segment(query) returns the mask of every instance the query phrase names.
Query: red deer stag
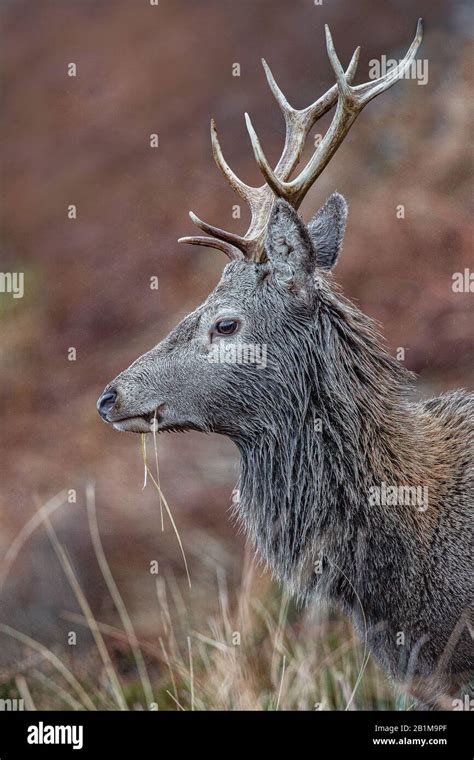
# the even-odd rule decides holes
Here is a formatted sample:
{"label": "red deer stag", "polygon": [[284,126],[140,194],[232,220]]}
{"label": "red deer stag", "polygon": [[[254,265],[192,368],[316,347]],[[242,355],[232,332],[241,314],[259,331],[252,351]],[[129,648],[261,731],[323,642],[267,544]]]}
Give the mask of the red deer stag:
{"label": "red deer stag", "polygon": [[[348,209],[343,197],[335,192],[306,226],[296,212],[304,197],[333,156],[363,107],[402,77],[413,60],[423,37],[420,19],[413,43],[396,69],[377,80],[353,86],[359,49],[344,72],[326,27],[327,50],[337,83],[303,111],[290,106],[264,61],[267,80],[285,118],[286,138],[282,154],[274,170],[269,164],[247,114],[246,121],[255,156],[266,183],[259,188],[245,185],[225,162],[212,121],[211,134],[214,159],[233,188],[251,206],[251,224],[244,237],[208,224],[191,213],[192,220],[209,236],[182,238],[182,242],[218,248],[230,259],[215,290],[165,338],[106,386],[97,404],[102,418],[119,430],[136,432],[196,430],[230,436],[242,457],[235,514],[273,572],[304,602],[319,596],[334,602],[347,612],[383,667],[427,706],[445,705],[473,676],[473,650],[469,624],[471,569],[473,394],[460,391],[417,403],[412,397],[411,376],[386,350],[371,321],[340,294],[330,274],[340,251]],[[303,171],[293,176],[310,129],[335,105],[333,121]]]}

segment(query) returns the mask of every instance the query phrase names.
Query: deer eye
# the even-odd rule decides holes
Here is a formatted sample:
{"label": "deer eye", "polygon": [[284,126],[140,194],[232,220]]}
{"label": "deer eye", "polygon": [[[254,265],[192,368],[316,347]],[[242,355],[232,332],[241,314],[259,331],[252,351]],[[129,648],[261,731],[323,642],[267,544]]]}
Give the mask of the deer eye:
{"label": "deer eye", "polygon": [[218,320],[215,324],[213,330],[216,334],[227,336],[235,334],[238,330],[240,326],[240,321],[236,319],[227,318],[223,318]]}

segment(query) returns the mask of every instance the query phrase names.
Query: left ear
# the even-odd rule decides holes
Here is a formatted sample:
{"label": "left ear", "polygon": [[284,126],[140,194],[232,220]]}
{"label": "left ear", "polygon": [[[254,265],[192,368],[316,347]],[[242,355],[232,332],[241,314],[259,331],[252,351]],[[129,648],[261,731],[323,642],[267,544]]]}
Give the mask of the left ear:
{"label": "left ear", "polygon": [[266,236],[265,247],[269,260],[281,268],[287,268],[297,275],[311,275],[316,267],[316,252],[309,231],[299,217],[297,213],[288,202],[282,199],[277,199],[272,211]]}
{"label": "left ear", "polygon": [[308,225],[308,231],[316,252],[316,262],[318,267],[328,270],[332,269],[336,263],[341,249],[348,213],[348,206],[343,196],[338,193],[333,193],[322,208],[318,211]]}

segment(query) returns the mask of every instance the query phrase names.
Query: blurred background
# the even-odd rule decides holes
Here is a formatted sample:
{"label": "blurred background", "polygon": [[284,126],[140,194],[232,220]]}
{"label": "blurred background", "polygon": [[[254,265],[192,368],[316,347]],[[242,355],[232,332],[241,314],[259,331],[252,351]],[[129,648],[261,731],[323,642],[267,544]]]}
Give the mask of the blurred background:
{"label": "blurred background", "polygon": [[[40,651],[6,633],[5,625],[30,637],[67,660],[109,705],[102,662],[95,663],[96,644],[44,526],[34,523],[39,507],[49,503],[55,530],[105,637],[112,658],[135,703],[136,668],[101,573],[89,532],[85,494],[87,483],[94,484],[98,524],[105,553],[139,638],[146,644],[158,706],[174,709],[189,705],[189,653],[196,646],[195,697],[205,706],[268,707],[286,667],[280,707],[345,706],[351,697],[360,656],[349,626],[336,616],[293,608],[229,521],[228,510],[239,467],[232,443],[216,436],[168,435],[158,438],[161,486],[172,510],[187,558],[193,587],[189,589],[180,548],[168,517],[161,532],[158,494],[150,484],[142,491],[144,469],[139,437],[117,433],[100,421],[94,403],[105,384],[139,355],[159,341],[177,321],[199,304],[219,279],[226,258],[215,251],[176,244],[179,236],[194,233],[188,209],[216,225],[244,232],[248,218],[243,204],[241,220],[232,219],[233,205],[239,203],[212,160],[208,121],[215,117],[224,154],[235,171],[250,184],[261,184],[242,117],[248,110],[269,158],[275,163],[283,145],[284,123],[267,85],[259,59],[264,56],[292,105],[303,108],[334,83],[325,47],[324,24],[329,23],[339,57],[345,67],[356,45],[363,46],[356,82],[367,81],[370,59],[403,57],[414,35],[418,15],[425,18],[425,37],[418,57],[428,61],[428,83],[403,80],[365,109],[343,145],[306,199],[301,211],[307,221],[334,189],[343,193],[351,206],[344,250],[335,275],[348,297],[379,322],[392,352],[404,347],[406,367],[420,374],[419,391],[423,396],[473,384],[472,294],[452,292],[452,275],[470,266],[469,247],[472,237],[468,122],[472,65],[471,21],[468,1],[357,0],[258,0],[159,0],[157,7],[146,0],[2,0],[1,219],[0,271],[25,273],[24,298],[0,292],[0,559],[0,624],[0,695],[20,693],[45,707],[67,704]],[[393,706],[393,692],[383,675],[371,664],[352,706]],[[240,676],[218,697],[209,676],[216,656],[224,658],[223,670],[213,669],[221,688],[229,661]],[[245,666],[226,650],[233,629],[246,630]],[[314,136],[326,130],[328,117],[315,125]],[[150,148],[150,134],[159,134],[159,148]],[[158,577],[149,572],[152,561],[160,563]],[[67,218],[70,204],[77,207],[77,219]],[[76,63],[77,76],[68,76],[68,64]],[[149,288],[153,276],[159,277],[159,290]],[[70,631],[77,633],[75,645],[67,645]],[[172,650],[177,664],[169,669]]]}

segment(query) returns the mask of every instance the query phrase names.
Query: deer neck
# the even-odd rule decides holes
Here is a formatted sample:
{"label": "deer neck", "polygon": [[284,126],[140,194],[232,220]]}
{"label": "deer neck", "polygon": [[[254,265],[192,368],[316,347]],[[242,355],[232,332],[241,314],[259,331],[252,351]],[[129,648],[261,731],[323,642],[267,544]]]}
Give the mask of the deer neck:
{"label": "deer neck", "polygon": [[[237,517],[275,575],[286,581],[293,593],[305,600],[318,591],[349,605],[353,603],[353,587],[340,580],[346,576],[354,577],[354,558],[360,550],[360,541],[371,535],[390,536],[390,541],[401,541],[413,514],[402,508],[388,510],[371,505],[371,489],[387,486],[423,483],[420,439],[415,419],[408,400],[409,374],[381,346],[369,320],[343,300],[336,308],[322,309],[307,343],[289,365],[294,368],[289,383],[293,394],[280,400],[260,435],[236,440],[241,453],[241,473],[234,506]],[[371,559],[364,557],[365,572]],[[400,546],[400,552],[408,551],[407,547]],[[384,551],[381,538],[380,551]]]}

